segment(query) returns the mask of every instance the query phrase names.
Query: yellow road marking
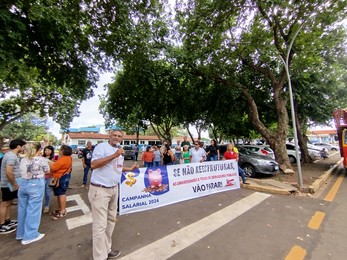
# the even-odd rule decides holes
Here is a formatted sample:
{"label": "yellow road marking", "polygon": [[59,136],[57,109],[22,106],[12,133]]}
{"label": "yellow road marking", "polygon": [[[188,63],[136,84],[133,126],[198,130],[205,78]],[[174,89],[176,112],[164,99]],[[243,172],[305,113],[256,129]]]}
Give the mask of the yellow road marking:
{"label": "yellow road marking", "polygon": [[330,190],[329,192],[324,199],[325,201],[329,201],[329,202],[333,201],[340,186],[344,178],[344,175],[346,174],[341,174],[336,181],[333,186]]}
{"label": "yellow road marking", "polygon": [[285,260],[303,260],[306,254],[306,250],[302,248],[299,246],[294,246],[286,257]]}
{"label": "yellow road marking", "polygon": [[312,217],[308,225],[309,228],[314,229],[318,229],[320,226],[325,216],[325,213],[320,211],[317,211]]}

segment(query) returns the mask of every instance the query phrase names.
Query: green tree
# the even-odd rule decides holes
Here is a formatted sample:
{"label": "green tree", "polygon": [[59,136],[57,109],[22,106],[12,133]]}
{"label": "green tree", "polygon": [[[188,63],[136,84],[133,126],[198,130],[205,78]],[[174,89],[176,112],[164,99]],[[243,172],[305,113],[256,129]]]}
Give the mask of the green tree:
{"label": "green tree", "polygon": [[62,129],[67,129],[73,118],[79,115],[79,107],[82,101],[93,96],[93,89],[98,78],[98,71],[112,70],[114,64],[122,59],[135,48],[140,47],[134,44],[134,39],[141,36],[133,32],[135,26],[141,24],[144,16],[156,10],[158,6],[155,0],[148,1],[136,0],[132,1],[124,0],[89,1],[73,0],[68,1],[50,0],[41,1],[35,0],[20,1],[16,0],[5,0],[0,2],[0,86],[1,90],[0,111],[0,131],[4,127],[27,113],[38,111],[41,116],[49,115],[61,125]]}
{"label": "green tree", "polygon": [[[188,66],[212,79],[216,82],[221,83],[227,88],[237,89],[247,102],[248,112],[248,117],[254,127],[266,140],[275,151],[276,158],[280,164],[282,171],[291,167],[285,149],[289,122],[288,111],[288,91],[286,73],[280,57],[285,58],[291,41],[295,35],[297,29],[304,23],[302,29],[289,54],[289,63],[291,67],[300,62],[300,57],[311,56],[313,51],[325,49],[323,38],[336,30],[334,23],[342,20],[346,13],[346,1],[322,1],[318,2],[306,1],[270,1],[250,0],[230,2],[218,0],[216,1],[179,1],[178,20],[181,26],[181,31],[184,41],[184,48]],[[316,70],[315,64],[311,62],[306,64],[306,69]],[[274,121],[269,119],[275,116],[277,129],[268,128],[274,125]]]}
{"label": "green tree", "polygon": [[[38,116],[34,114],[26,114],[21,118],[14,121],[4,127],[0,133],[4,138],[12,140],[17,138],[29,141],[37,141],[39,142],[47,138],[47,132],[48,130],[46,126],[46,119]],[[53,135],[49,133],[49,138],[50,143],[55,143],[56,139]]]}
{"label": "green tree", "polygon": [[92,96],[92,90],[98,77],[93,67],[94,61],[91,52],[93,48],[83,25],[86,24],[86,13],[81,6],[81,1],[76,0],[63,2],[50,0],[46,1],[2,1],[0,5],[0,85],[2,96],[0,107],[0,130],[7,124],[19,118],[25,114],[38,111],[43,116],[48,114],[64,127],[72,121],[73,117],[79,114],[78,109],[80,102]]}

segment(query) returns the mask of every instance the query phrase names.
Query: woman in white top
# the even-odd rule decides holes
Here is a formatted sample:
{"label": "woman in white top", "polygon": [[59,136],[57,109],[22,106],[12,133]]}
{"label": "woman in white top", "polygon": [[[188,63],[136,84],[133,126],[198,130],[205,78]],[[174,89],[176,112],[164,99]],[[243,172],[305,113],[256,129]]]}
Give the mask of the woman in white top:
{"label": "woman in white top", "polygon": [[38,230],[40,225],[42,210],[41,211],[44,192],[44,188],[45,184],[44,177],[46,173],[49,173],[50,169],[48,164],[48,160],[41,156],[42,152],[41,145],[38,143],[30,143],[25,146],[26,150],[26,155],[21,161],[20,167],[22,180],[18,192],[18,222],[16,239],[21,241],[22,245],[26,245],[44,238],[44,234],[39,233]]}

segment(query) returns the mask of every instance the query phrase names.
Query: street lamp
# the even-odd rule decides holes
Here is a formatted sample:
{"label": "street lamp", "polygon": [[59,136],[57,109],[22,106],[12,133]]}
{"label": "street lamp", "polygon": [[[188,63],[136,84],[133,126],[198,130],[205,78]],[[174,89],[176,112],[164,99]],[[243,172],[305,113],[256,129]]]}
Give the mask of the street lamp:
{"label": "street lamp", "polygon": [[293,94],[292,90],[291,81],[289,70],[289,57],[292,46],[299,32],[303,25],[304,24],[301,24],[295,33],[295,34],[290,43],[287,53],[286,59],[285,61],[281,55],[280,56],[280,57],[284,64],[288,81],[289,94],[291,110],[292,122],[293,126],[294,138],[295,149],[297,161],[298,179],[298,184],[299,188],[302,188],[303,184],[302,176],[301,165],[298,147],[298,140],[296,124],[296,120],[294,107]]}

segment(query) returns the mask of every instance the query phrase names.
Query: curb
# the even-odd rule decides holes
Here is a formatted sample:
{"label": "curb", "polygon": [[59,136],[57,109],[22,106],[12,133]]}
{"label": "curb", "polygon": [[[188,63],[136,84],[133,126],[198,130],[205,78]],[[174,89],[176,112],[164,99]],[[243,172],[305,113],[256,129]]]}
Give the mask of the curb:
{"label": "curb", "polygon": [[309,193],[315,193],[326,181],[330,176],[335,169],[336,169],[338,165],[342,163],[343,159],[342,157],[336,164],[327,171],[325,171],[323,175],[319,178],[316,180],[315,180],[313,184],[309,186]]}
{"label": "curb", "polygon": [[241,185],[242,188],[246,188],[252,190],[261,192],[265,192],[274,194],[285,195],[290,195],[295,193],[297,189],[293,188],[293,191],[276,188],[274,188],[267,186],[263,186],[251,184],[252,185]]}
{"label": "curb", "polygon": [[247,179],[251,182],[249,185],[240,184],[241,188],[244,188],[256,191],[269,193],[283,195],[290,195],[295,194],[298,192],[302,192],[310,194],[317,192],[327,180],[338,166],[338,165],[342,163],[343,159],[342,157],[339,161],[328,170],[323,173],[318,179],[314,181],[314,183],[305,188],[298,189],[294,185],[292,189],[287,189],[279,188],[275,186],[271,185],[261,185],[257,183],[257,181]]}

